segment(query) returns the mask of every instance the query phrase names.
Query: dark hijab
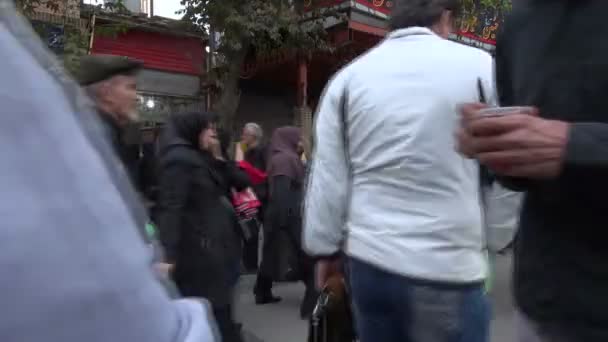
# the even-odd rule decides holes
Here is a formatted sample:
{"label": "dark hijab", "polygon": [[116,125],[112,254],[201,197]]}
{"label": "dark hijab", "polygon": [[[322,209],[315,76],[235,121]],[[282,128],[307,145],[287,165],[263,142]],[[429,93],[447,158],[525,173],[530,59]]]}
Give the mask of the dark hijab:
{"label": "dark hijab", "polygon": [[174,145],[182,145],[186,144],[199,150],[199,137],[201,132],[217,121],[217,116],[211,113],[195,112],[185,112],[187,113],[182,113],[170,115],[169,118],[165,134],[161,143],[163,147],[160,149],[166,149]]}
{"label": "dark hijab", "polygon": [[298,153],[298,146],[301,139],[301,132],[300,128],[291,126],[285,126],[275,130],[271,139],[269,151],[270,155],[267,172],[271,180],[276,176],[286,176],[299,183],[303,183],[305,174],[304,166]]}

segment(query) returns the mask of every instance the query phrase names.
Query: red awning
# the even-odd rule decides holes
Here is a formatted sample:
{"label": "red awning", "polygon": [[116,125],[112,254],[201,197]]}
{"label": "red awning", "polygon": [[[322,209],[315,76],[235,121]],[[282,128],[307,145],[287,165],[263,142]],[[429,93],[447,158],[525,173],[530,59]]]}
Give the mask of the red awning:
{"label": "red awning", "polygon": [[354,21],[350,20],[352,21],[349,21],[349,28],[353,30],[370,34],[375,35],[379,37],[384,37],[388,31],[387,29],[373,26],[361,23]]}

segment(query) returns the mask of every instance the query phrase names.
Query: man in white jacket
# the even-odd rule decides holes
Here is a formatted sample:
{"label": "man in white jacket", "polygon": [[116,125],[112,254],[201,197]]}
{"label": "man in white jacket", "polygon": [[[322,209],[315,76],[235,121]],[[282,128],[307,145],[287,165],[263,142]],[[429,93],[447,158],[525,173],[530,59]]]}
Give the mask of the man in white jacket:
{"label": "man in white jacket", "polygon": [[486,52],[448,41],[458,10],[458,0],[396,1],[390,24],[392,31],[383,42],[339,72],[329,84],[320,102],[315,127],[315,149],[305,207],[304,244],[308,252],[323,259],[319,266],[321,283],[328,275],[328,260],[342,250],[347,255],[357,328],[361,342],[484,342],[488,340],[489,319],[488,304],[482,287],[487,273],[478,166],[476,162],[462,157],[456,150],[455,133],[459,125],[459,108],[461,104],[479,100],[481,92],[488,96],[493,94],[493,60]]}
{"label": "man in white jacket", "polygon": [[212,318],[200,300],[172,301],[153,273],[150,255],[138,231],[136,208],[140,204],[103,133],[90,105],[76,84],[67,77],[58,63],[42,45],[33,31],[16,12],[12,1],[0,0],[0,107],[0,153],[2,160],[0,183],[0,231],[2,246],[0,253],[0,341],[44,342],[216,342]]}

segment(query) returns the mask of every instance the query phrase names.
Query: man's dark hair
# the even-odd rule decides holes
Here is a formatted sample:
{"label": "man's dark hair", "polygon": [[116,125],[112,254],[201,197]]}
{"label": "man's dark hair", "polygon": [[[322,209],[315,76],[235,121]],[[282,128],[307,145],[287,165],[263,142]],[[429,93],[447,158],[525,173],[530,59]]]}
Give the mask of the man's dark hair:
{"label": "man's dark hair", "polygon": [[430,27],[437,23],[441,18],[442,14],[447,10],[451,11],[454,18],[460,14],[461,8],[460,0],[396,0],[389,23],[389,28],[393,30],[411,27]]}

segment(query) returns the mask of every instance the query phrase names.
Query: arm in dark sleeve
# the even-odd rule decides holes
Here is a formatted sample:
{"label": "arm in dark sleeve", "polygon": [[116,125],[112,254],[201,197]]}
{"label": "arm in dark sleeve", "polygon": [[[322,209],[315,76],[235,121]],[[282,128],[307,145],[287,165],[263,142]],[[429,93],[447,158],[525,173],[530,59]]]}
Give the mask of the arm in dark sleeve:
{"label": "arm in dark sleeve", "polygon": [[565,172],[570,169],[585,170],[601,170],[608,169],[608,124],[600,123],[573,123],[571,125],[568,144],[566,150],[564,165]]}
{"label": "arm in dark sleeve", "polygon": [[266,171],[268,160],[268,152],[269,148],[268,145],[265,145],[260,148],[260,151],[261,149],[259,157],[260,161],[260,168],[262,171]]}
{"label": "arm in dark sleeve", "polygon": [[160,209],[158,225],[160,240],[165,250],[168,263],[174,263],[176,259],[178,246],[180,238],[180,233],[182,218],[186,205],[190,183],[191,170],[187,165],[171,164],[166,167],[162,174],[160,189],[160,194],[159,205]]}
{"label": "arm in dark sleeve", "polygon": [[511,70],[509,60],[508,40],[509,38],[503,30],[498,36],[495,53],[495,73],[496,87],[498,98],[498,102],[500,106],[513,106],[515,101],[514,100],[513,87],[511,75]]}
{"label": "arm in dark sleeve", "polygon": [[292,181],[289,177],[285,176],[275,176],[272,180],[272,192],[271,196],[273,205],[276,209],[276,219],[279,227],[286,227],[289,221],[290,209],[289,203],[291,203],[291,188],[290,186]]}
{"label": "arm in dark sleeve", "polygon": [[238,191],[241,191],[247,188],[252,186],[250,179],[247,173],[242,170],[233,162],[226,162],[226,168],[227,176],[229,181],[229,185],[234,188]]}
{"label": "arm in dark sleeve", "polygon": [[[602,123],[573,123],[571,126],[563,164],[563,169],[562,176],[566,176],[571,171],[599,171],[608,170],[608,124]],[[536,181],[506,177],[498,177],[499,182],[508,189],[516,191],[525,191],[540,183]]]}
{"label": "arm in dark sleeve", "polygon": [[[511,36],[507,31],[507,25],[505,25],[503,31],[499,33],[496,46],[495,55],[495,74],[498,102],[500,106],[512,106],[517,105],[515,99],[513,91],[512,75],[512,71],[510,67],[510,60],[508,43]],[[501,185],[510,190],[519,192],[527,190],[532,184],[529,180],[510,177],[497,176],[496,178]]]}

